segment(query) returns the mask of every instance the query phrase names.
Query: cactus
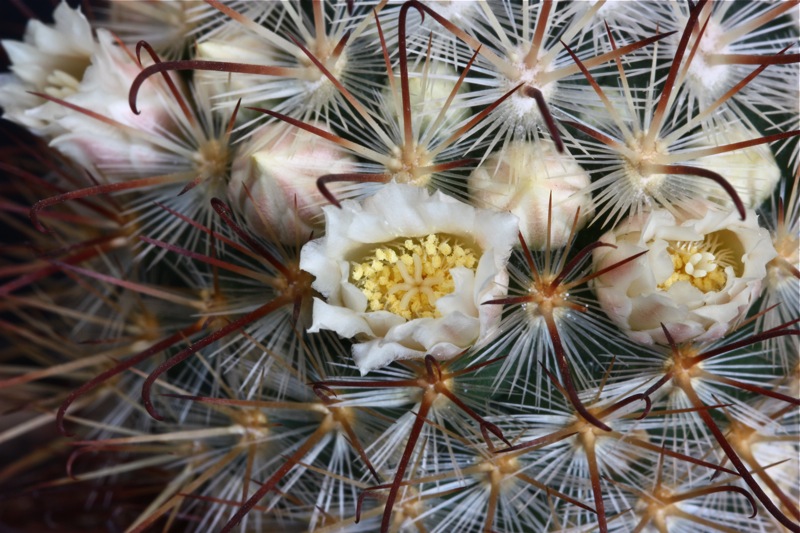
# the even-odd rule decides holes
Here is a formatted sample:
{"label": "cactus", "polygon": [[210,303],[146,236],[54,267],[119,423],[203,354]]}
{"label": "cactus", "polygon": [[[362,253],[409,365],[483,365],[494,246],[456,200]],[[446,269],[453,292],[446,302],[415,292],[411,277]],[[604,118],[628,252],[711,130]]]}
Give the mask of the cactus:
{"label": "cactus", "polygon": [[799,159],[800,1],[367,1],[207,2],[109,2],[89,11],[58,4],[51,24],[30,19],[23,39],[2,41],[12,67],[0,84],[8,141],[0,167],[5,175],[0,215],[6,228],[0,282],[4,355],[0,364],[1,524],[21,530],[227,531],[800,531],[800,337]]}

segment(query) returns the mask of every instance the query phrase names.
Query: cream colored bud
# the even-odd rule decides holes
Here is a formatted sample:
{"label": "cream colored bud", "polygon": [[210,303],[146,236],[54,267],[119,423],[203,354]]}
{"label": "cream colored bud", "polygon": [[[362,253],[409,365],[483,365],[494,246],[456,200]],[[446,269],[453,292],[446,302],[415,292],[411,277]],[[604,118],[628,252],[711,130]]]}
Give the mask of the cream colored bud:
{"label": "cream colored bud", "polygon": [[[768,145],[762,144],[699,159],[698,165],[719,174],[733,186],[745,206],[755,208],[771,196],[781,176],[781,171]],[[724,145],[753,140],[762,136],[757,132],[751,131],[742,124],[725,126],[724,131],[719,131],[713,140],[715,145]],[[724,205],[732,208],[734,204],[728,195],[717,185],[704,179],[701,185],[707,197]]]}
{"label": "cream colored bud", "polygon": [[[432,62],[427,68],[423,65],[412,65],[409,74],[409,92],[413,125],[424,131],[433,125],[455,86],[459,77],[459,73],[449,66],[440,62]],[[440,126],[452,128],[469,115],[469,108],[463,106],[459,107],[459,99],[455,98],[445,113]],[[388,86],[384,91],[384,95],[396,118],[401,114],[403,109],[401,87],[398,79],[396,85],[396,98]],[[465,82],[459,89],[458,94],[465,92],[468,86]]]}
{"label": "cream colored bud", "polygon": [[[567,153],[559,154],[550,141],[514,142],[487,158],[470,176],[469,184],[478,205],[509,211],[520,219],[520,230],[530,249],[545,249],[547,239],[548,217],[551,225],[550,245],[556,248],[566,246],[576,214],[580,210],[576,230],[580,230],[594,213],[592,197],[586,190],[590,183],[589,174]],[[548,213],[551,194],[552,198],[552,213]]]}
{"label": "cream colored bud", "polygon": [[[224,39],[213,39],[198,43],[196,49],[196,59],[205,60],[257,65],[275,65],[275,48],[263,39],[241,32]],[[259,85],[264,84],[264,75],[245,74],[199,70],[194,73],[196,85],[211,96],[212,102],[219,105],[236,101],[244,95],[258,90]],[[270,99],[259,100],[259,107],[272,107]],[[239,113],[248,114],[254,113],[240,108]]]}

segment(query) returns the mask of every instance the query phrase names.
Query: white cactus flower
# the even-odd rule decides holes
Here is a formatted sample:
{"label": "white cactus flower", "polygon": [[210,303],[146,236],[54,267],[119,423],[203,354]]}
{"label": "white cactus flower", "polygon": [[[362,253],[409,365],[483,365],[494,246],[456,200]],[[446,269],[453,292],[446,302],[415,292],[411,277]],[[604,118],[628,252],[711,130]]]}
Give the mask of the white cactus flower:
{"label": "white cactus flower", "polygon": [[4,111],[3,118],[24,126],[41,137],[47,135],[54,129],[50,121],[41,119],[41,113],[31,115],[38,108],[48,108],[46,116],[58,111],[59,105],[45,100],[29,93],[36,92],[59,98],[64,98],[77,92],[85,71],[90,64],[92,55],[100,50],[99,43],[94,39],[90,23],[79,9],[73,9],[65,2],[61,2],[53,13],[54,24],[50,26],[37,20],[31,20],[26,28],[23,41],[3,40],[2,44],[10,61],[12,74],[0,76],[0,104]]}
{"label": "white cactus flower", "polygon": [[[26,127],[34,133],[51,141],[51,145],[93,172],[98,168],[140,168],[159,159],[159,155],[145,135],[157,137],[164,133],[166,118],[169,114],[166,104],[151,84],[144,88],[140,97],[141,104],[153,110],[138,116],[131,111],[128,101],[128,93],[131,83],[142,68],[134,61],[130,50],[124,50],[110,32],[100,29],[95,37],[89,22],[79,9],[71,9],[66,2],[61,2],[53,14],[55,22],[51,27],[33,19],[27,26],[24,42],[4,40],[2,44],[11,59],[13,75],[0,76],[0,104],[4,109],[3,117]],[[130,126],[143,133],[134,139],[125,129]],[[29,93],[40,93],[60,101],[50,101]]]}
{"label": "white cactus flower", "polygon": [[327,299],[314,299],[312,333],[324,329],[336,331],[341,337],[356,337],[352,356],[363,374],[399,359],[421,358],[429,354],[441,360],[448,359],[491,335],[500,320],[500,306],[480,304],[506,295],[508,277],[506,263],[517,237],[517,219],[513,215],[478,209],[436,192],[431,195],[422,188],[390,183],[362,203],[345,200],[341,209],[331,206],[324,208],[327,236],[308,243],[302,249],[300,267],[317,277],[312,286]]}
{"label": "white cactus flower", "polygon": [[59,110],[54,115],[51,108],[43,106],[29,113],[43,121],[50,121],[58,127],[59,134],[55,136],[50,144],[88,169],[126,169],[131,177],[147,176],[153,165],[161,164],[164,171],[169,171],[171,163],[164,160],[163,150],[156,145],[172,141],[172,132],[177,129],[171,107],[176,107],[163,90],[155,90],[156,84],[151,83],[141,89],[138,98],[139,105],[148,111],[137,115],[129,108],[128,95],[131,83],[141,69],[121,47],[117,46],[113,35],[105,30],[97,30],[98,48],[84,74],[77,91],[63,100],[95,115],[91,116],[85,111],[69,109],[54,102],[49,103]]}
{"label": "white cactus flower", "polygon": [[668,343],[660,324],[667,327],[675,342],[715,340],[725,335],[746,313],[751,304],[759,295],[767,264],[776,254],[767,230],[759,227],[755,213],[749,210],[743,222],[735,211],[730,213],[708,210],[702,218],[679,220],[668,210],[657,210],[631,217],[603,236],[599,241],[617,246],[598,248],[593,254],[593,268],[598,271],[643,251],[647,253],[596,278],[594,288],[601,306],[610,318],[634,340],[643,344]]}

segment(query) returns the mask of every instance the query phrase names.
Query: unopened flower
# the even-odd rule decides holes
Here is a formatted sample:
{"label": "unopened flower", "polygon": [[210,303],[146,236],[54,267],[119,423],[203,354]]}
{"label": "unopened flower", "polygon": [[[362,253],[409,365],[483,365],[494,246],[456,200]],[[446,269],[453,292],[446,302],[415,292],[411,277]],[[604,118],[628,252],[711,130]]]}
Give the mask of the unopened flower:
{"label": "unopened flower", "polygon": [[355,362],[363,374],[399,359],[420,358],[430,354],[439,359],[448,359],[489,336],[500,320],[499,306],[481,306],[483,302],[502,297],[506,292],[508,276],[505,266],[517,236],[517,220],[513,215],[477,209],[437,192],[430,195],[425,189],[390,183],[363,203],[344,201],[341,208],[324,207],[327,236],[304,245],[301,254],[301,268],[317,277],[312,286],[328,300],[314,299],[312,332],[327,329],[357,340],[352,349]]}
{"label": "unopened flower", "polygon": [[[546,248],[548,227],[550,230],[550,245],[557,249],[567,244],[576,214],[580,209],[577,230],[581,229],[594,212],[591,195],[586,191],[591,179],[570,154],[558,154],[552,142],[542,140],[538,142],[514,142],[489,157],[469,176],[474,198],[481,204],[502,210],[508,210],[520,219],[520,230],[530,248],[540,250]],[[549,209],[549,204],[552,199],[552,213]]]}
{"label": "unopened flower", "polygon": [[[228,196],[234,204],[240,206],[251,227],[268,236],[287,244],[304,241],[314,232],[321,233],[323,220],[321,207],[325,202],[316,185],[316,179],[325,174],[354,172],[355,159],[333,143],[328,143],[308,131],[276,125],[267,125],[256,135],[249,148],[244,149],[233,163],[231,181],[228,188]],[[343,185],[332,187],[335,194],[341,194]],[[322,124],[314,122],[313,126],[328,131]]]}
{"label": "unopened flower", "polygon": [[[195,59],[213,61],[258,64],[274,64],[276,60],[276,49],[270,42],[245,32],[239,25],[234,25],[226,32],[212,39],[208,39],[197,43]],[[227,114],[239,98],[251,92],[260,90],[260,86],[264,84],[263,76],[204,70],[199,70],[194,73],[196,87],[208,93],[216,108],[227,108]],[[258,102],[260,106],[271,108],[279,101],[265,98]],[[252,118],[255,112],[240,108],[238,112],[241,123],[243,117]]]}
{"label": "unopened flower", "polygon": [[720,338],[744,316],[751,304],[759,295],[767,264],[776,254],[767,231],[757,225],[756,215],[751,210],[742,222],[736,212],[707,211],[702,218],[679,220],[667,210],[657,210],[631,217],[602,237],[599,241],[617,246],[597,248],[592,259],[595,272],[643,251],[649,252],[637,259],[596,277],[594,288],[601,306],[612,320],[636,341],[647,344],[667,342],[661,326],[665,325],[676,342],[714,340]]}
{"label": "unopened flower", "polygon": [[[100,20],[95,23],[111,31],[125,42],[132,45],[142,40],[148,41],[165,58],[178,58],[196,40],[199,35],[213,27],[213,18],[224,20],[212,6],[196,0],[181,1],[159,0],[143,2],[133,2],[126,0],[113,0],[107,3],[107,20]],[[265,9],[261,5],[257,9]],[[255,5],[260,3],[250,2]]]}
{"label": "unopened flower", "polygon": [[[754,209],[771,196],[781,176],[781,170],[768,146],[761,144],[733,151],[729,151],[699,159],[697,165],[722,175],[735,189],[739,197],[746,206]],[[743,123],[732,122],[713,131],[713,145],[720,145],[738,143],[758,138],[760,134],[752,130]],[[730,197],[720,195],[719,186],[709,181],[703,181],[701,185],[710,199],[731,208],[733,204]]]}
{"label": "unopened flower", "polygon": [[[410,104],[416,125],[422,132],[426,132],[433,125],[441,110],[445,105],[459,78],[457,71],[446,64],[439,62],[412,65],[410,70],[409,83]],[[466,107],[461,107],[457,104],[453,106],[448,106],[442,118],[444,127],[453,128],[466,118],[469,114]],[[393,116],[395,120],[402,115],[402,101],[401,94],[388,88],[383,91],[387,106],[392,106],[394,111]],[[467,84],[462,84],[457,94],[463,94],[467,92]]]}

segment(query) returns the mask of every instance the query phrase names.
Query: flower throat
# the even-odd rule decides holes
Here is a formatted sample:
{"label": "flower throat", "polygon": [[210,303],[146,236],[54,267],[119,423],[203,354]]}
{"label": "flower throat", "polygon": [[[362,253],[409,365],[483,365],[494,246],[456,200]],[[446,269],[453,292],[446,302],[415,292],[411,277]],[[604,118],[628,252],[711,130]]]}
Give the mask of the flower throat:
{"label": "flower throat", "polygon": [[670,245],[667,250],[672,260],[674,272],[668,279],[659,285],[660,289],[667,290],[676,282],[684,280],[705,293],[722,290],[727,283],[727,275],[724,270],[727,265],[737,267],[733,251],[724,245],[720,231],[708,235],[704,241],[684,242],[675,242]]}
{"label": "flower throat", "polygon": [[351,275],[352,282],[366,295],[370,312],[384,310],[401,316],[408,320],[419,318],[436,318],[441,316],[434,305],[439,298],[453,292],[456,287],[449,270],[455,267],[464,267],[474,271],[478,262],[478,257],[472,248],[447,235],[431,234],[424,237],[401,239],[374,249],[371,254],[352,264]]}

